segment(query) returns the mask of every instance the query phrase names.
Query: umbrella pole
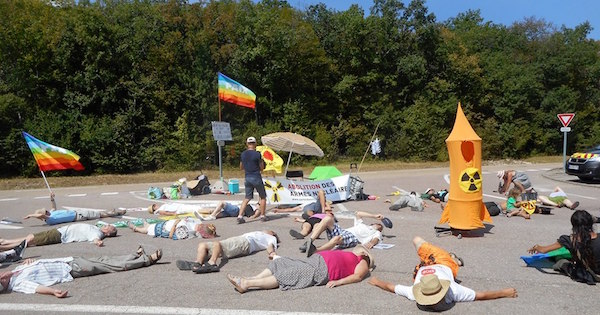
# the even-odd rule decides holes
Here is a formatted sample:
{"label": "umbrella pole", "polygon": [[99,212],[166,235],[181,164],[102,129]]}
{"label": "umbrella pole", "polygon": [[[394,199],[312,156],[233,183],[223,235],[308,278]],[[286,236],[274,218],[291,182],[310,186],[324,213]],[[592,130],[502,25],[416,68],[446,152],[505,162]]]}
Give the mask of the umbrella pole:
{"label": "umbrella pole", "polygon": [[287,173],[291,157],[292,151],[289,152],[289,153],[287,162],[285,170],[284,175],[285,176],[287,177]]}
{"label": "umbrella pole", "polygon": [[368,152],[370,147],[371,147],[371,143],[373,142],[373,138],[374,138],[377,132],[379,126],[381,122],[381,120],[380,120],[376,127],[374,132],[372,136],[368,146],[363,157],[359,166],[357,170],[357,173],[359,173],[365,158]]}

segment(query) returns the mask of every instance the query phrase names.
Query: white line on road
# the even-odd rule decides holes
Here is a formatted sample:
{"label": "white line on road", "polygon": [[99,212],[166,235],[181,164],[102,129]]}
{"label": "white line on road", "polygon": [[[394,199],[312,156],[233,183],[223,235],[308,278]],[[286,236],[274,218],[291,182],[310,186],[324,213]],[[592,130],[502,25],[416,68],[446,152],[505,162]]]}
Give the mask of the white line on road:
{"label": "white line on road", "polygon": [[490,197],[490,198],[494,198],[502,200],[506,200],[506,197],[500,197],[495,195],[483,194],[483,196]]}
{"label": "white line on road", "polygon": [[3,198],[5,199],[0,199],[0,201],[11,201],[18,200],[18,198]]}
{"label": "white line on road", "polygon": [[88,195],[86,194],[69,194],[71,195],[67,195],[67,197],[83,197]]}
{"label": "white line on road", "polygon": [[444,180],[449,184],[450,184],[450,174],[445,174],[444,176]]}
{"label": "white line on road", "polygon": [[0,223],[0,229],[21,229],[24,227],[20,226],[15,226],[2,223],[1,225]]}
{"label": "white line on road", "polygon": [[586,199],[591,200],[597,200],[597,198],[585,196],[571,193],[568,193],[569,196],[575,196]]}
{"label": "white line on road", "polygon": [[47,196],[37,196],[39,197],[34,197],[34,199],[48,199],[51,197]]}
{"label": "white line on road", "polygon": [[120,193],[118,192],[107,192],[99,194],[102,196],[117,195]]}
{"label": "white line on road", "polygon": [[49,312],[92,313],[143,314],[190,314],[194,315],[213,314],[253,315],[264,314],[270,315],[289,314],[316,314],[318,313],[298,312],[268,311],[264,310],[246,310],[224,309],[211,309],[197,308],[175,307],[145,306],[117,305],[85,305],[75,304],[71,305],[59,304],[36,304],[0,303],[0,310],[7,311],[30,312]]}

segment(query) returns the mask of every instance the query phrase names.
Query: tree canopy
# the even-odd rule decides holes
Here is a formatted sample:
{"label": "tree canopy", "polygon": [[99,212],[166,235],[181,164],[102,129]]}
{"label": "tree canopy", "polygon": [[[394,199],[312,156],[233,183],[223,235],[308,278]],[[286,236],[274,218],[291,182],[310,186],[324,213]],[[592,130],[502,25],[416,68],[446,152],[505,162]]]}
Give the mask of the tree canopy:
{"label": "tree canopy", "polygon": [[452,127],[458,101],[483,141],[484,159],[556,154],[562,151],[562,139],[556,114],[566,112],[577,113],[569,140],[570,151],[600,143],[600,42],[587,38],[592,26],[585,22],[573,28],[561,27],[532,17],[508,26],[485,21],[478,11],[468,11],[442,22],[427,10],[426,1],[374,0],[368,13],[356,5],[339,12],[319,3],[301,11],[280,0],[232,0],[189,2],[180,0],[145,0],[63,1],[17,0],[0,2],[0,150],[0,173],[2,177],[33,174],[38,170],[20,133],[22,129],[45,141],[79,153],[88,173],[125,173],[196,168],[217,149],[209,123],[218,119],[217,72],[222,72],[249,88],[257,95],[257,111],[222,102],[223,120],[231,123],[234,140],[225,147],[225,162],[236,165],[246,137],[281,131],[295,131],[313,139],[323,148],[328,161],[362,156],[377,125],[385,159],[422,160],[447,160],[445,140]]}

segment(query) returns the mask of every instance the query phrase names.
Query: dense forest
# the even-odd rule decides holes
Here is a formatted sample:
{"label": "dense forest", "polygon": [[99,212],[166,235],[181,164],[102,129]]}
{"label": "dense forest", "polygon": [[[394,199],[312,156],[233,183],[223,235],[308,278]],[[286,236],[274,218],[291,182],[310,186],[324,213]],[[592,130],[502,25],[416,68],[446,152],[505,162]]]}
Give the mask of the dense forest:
{"label": "dense forest", "polygon": [[600,42],[588,38],[591,27],[586,21],[574,28],[561,27],[532,17],[508,26],[484,20],[478,11],[468,11],[442,22],[428,11],[426,1],[374,0],[367,12],[355,5],[344,11],[337,11],[320,4],[301,10],[279,0],[201,1],[60,1],[16,0],[0,2],[0,150],[0,173],[1,177],[34,175],[38,170],[20,132],[24,130],[44,141],[70,149],[80,155],[87,174],[116,173],[199,168],[217,150],[209,122],[218,120],[217,72],[221,72],[248,87],[257,95],[256,111],[222,102],[223,121],[230,122],[234,139],[224,147],[225,163],[237,165],[245,137],[290,130],[312,138],[327,154],[323,161],[362,157],[377,124],[383,152],[379,158],[408,160],[447,160],[445,140],[452,127],[459,100],[469,120],[483,140],[483,156],[487,159],[562,153],[562,135],[556,113],[576,112],[569,138],[569,152],[600,143]]}

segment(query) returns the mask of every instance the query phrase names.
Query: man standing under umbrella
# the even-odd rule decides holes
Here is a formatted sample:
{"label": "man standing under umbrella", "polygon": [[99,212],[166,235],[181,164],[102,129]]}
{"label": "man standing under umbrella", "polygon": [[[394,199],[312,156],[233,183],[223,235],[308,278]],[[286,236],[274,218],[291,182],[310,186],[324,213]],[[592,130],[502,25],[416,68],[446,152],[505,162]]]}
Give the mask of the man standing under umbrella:
{"label": "man standing under umbrella", "polygon": [[259,195],[259,210],[250,218],[255,218],[259,216],[262,221],[266,221],[269,219],[265,216],[266,204],[266,193],[262,179],[261,172],[265,167],[265,165],[261,155],[256,149],[256,141],[255,137],[248,137],[246,142],[247,148],[241,155],[240,169],[245,171],[245,197],[240,207],[240,211],[237,218],[238,224],[245,223],[243,216],[243,210],[251,199],[253,198],[255,188]]}

